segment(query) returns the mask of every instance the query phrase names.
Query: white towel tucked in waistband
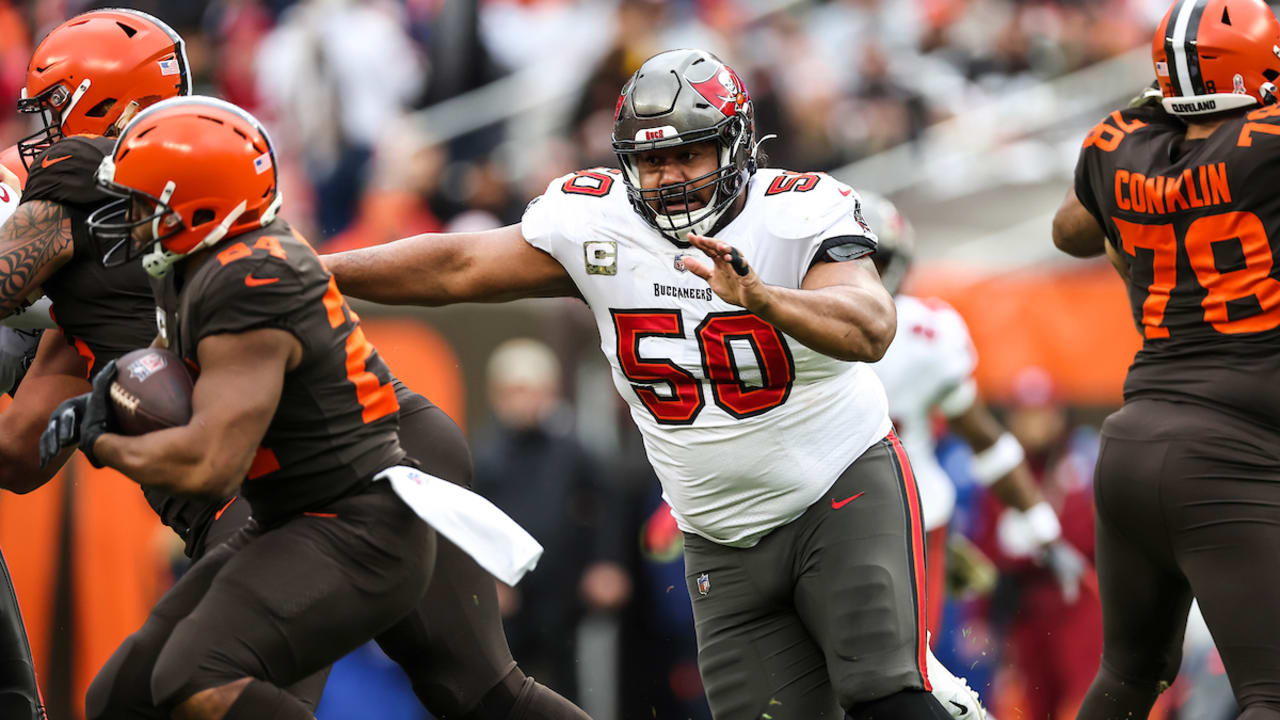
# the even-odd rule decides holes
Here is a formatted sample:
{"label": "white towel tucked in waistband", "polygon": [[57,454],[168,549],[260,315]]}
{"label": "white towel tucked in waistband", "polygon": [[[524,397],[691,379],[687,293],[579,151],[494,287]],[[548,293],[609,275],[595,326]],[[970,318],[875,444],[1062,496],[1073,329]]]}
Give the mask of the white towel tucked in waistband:
{"label": "white towel tucked in waistband", "polygon": [[526,531],[500,509],[481,496],[465,488],[410,467],[396,466],[387,469],[375,476],[375,480],[388,480],[397,495],[427,523],[473,558],[478,564],[504,583],[514,586],[525,574],[533,569],[543,552],[542,546]]}

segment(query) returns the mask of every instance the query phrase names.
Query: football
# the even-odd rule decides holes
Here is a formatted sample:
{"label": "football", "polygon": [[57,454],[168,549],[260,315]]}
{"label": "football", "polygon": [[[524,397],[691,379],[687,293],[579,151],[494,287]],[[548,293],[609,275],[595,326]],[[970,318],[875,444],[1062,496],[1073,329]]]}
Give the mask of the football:
{"label": "football", "polygon": [[117,375],[109,390],[119,433],[126,435],[137,435],[186,424],[191,418],[194,381],[192,374],[181,358],[175,353],[166,349],[148,348],[132,351],[121,357],[117,363]]}

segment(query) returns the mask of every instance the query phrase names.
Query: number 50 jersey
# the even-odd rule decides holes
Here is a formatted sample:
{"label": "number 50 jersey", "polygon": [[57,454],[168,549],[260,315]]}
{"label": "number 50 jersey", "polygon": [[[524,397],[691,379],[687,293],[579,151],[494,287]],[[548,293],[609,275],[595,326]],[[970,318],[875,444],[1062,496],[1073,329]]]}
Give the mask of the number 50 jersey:
{"label": "number 50 jersey", "polygon": [[[643,435],[648,456],[681,529],[725,545],[751,546],[770,530],[795,519],[821,497],[849,464],[890,430],[885,393],[874,373],[863,364],[839,361],[811,350],[750,312],[717,298],[705,281],[685,269],[682,258],[701,251],[679,248],[642,220],[630,205],[618,171],[595,169],[558,178],[526,210],[521,228],[527,241],[560,261],[593,311],[616,386]],[[816,259],[850,259],[874,250],[875,237],[861,220],[858,197],[851,189],[824,175],[762,170],[750,181],[743,210],[716,236],[740,250],[765,283],[796,289]]]}
{"label": "number 50 jersey", "polygon": [[1096,218],[1110,242],[1129,262],[1128,293],[1134,320],[1145,340],[1126,377],[1125,399],[1151,398],[1196,403],[1245,417],[1280,432],[1280,270],[1276,260],[1280,234],[1280,107],[1268,106],[1228,120],[1204,140],[1184,141],[1185,124],[1155,106],[1113,112],[1093,129],[1084,142],[1076,170],[1075,193],[1084,207]]}

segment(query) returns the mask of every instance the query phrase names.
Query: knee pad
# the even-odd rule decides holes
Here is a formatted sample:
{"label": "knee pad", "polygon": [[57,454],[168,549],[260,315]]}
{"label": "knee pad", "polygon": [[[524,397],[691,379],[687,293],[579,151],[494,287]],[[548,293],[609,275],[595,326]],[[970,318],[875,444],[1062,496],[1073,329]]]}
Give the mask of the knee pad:
{"label": "knee pad", "polygon": [[902,690],[892,695],[868,702],[857,703],[846,710],[846,720],[886,720],[891,718],[897,720],[950,720],[951,716],[928,691],[921,690]]}

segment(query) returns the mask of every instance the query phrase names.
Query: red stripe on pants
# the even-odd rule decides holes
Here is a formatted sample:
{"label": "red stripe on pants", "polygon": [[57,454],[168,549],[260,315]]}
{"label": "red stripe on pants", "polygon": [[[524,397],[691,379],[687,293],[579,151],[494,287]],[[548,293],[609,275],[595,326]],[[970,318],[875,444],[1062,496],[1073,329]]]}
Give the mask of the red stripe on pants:
{"label": "red stripe on pants", "polygon": [[926,532],[925,536],[927,549],[926,562],[927,583],[926,587],[927,607],[927,627],[933,638],[939,637],[945,604],[946,592],[945,581],[947,524]]}
{"label": "red stripe on pants", "polygon": [[925,690],[932,691],[932,687],[927,674],[925,654],[927,646],[926,634],[927,580],[925,572],[924,551],[924,535],[918,491],[907,455],[895,433],[891,431],[887,437],[891,443],[896,457],[901,468],[906,491],[910,521],[910,540],[912,559],[912,570],[917,591],[916,605],[917,619],[917,652],[918,664]]}

